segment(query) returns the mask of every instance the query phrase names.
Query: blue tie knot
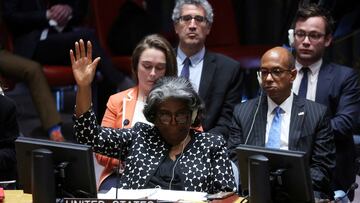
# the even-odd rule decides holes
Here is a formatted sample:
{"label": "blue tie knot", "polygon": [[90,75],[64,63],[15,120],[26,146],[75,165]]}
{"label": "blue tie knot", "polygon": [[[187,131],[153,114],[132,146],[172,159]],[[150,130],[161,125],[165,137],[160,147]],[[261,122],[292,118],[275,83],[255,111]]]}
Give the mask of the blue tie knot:
{"label": "blue tie knot", "polygon": [[300,71],[303,73],[303,77],[301,81],[299,90],[298,95],[301,98],[306,98],[307,94],[308,84],[308,73],[310,69],[307,67],[302,67]]}
{"label": "blue tie knot", "polygon": [[301,70],[304,74],[307,74],[310,69],[308,68],[310,67],[302,67]]}
{"label": "blue tie knot", "polygon": [[282,114],[284,112],[282,108],[280,106],[276,106],[278,107],[274,108],[273,112],[275,113],[275,116],[281,116],[281,112]]}
{"label": "blue tie knot", "polygon": [[189,70],[190,65],[191,67],[191,62],[190,58],[187,57],[184,61],[183,63],[184,65],[180,75],[183,77],[187,78],[188,80],[189,78],[189,73],[190,75]]}
{"label": "blue tie knot", "polygon": [[189,57],[186,57],[183,62],[184,66],[187,66],[185,65],[190,66],[191,65],[191,61]]}

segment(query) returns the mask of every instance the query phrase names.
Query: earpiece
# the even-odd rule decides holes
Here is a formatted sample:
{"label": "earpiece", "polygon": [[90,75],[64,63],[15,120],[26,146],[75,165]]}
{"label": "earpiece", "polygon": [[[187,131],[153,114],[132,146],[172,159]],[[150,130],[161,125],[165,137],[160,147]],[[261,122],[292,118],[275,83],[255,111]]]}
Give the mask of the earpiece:
{"label": "earpiece", "polygon": [[196,118],[197,118],[198,110],[199,109],[196,109],[192,111],[191,124],[193,124],[194,123]]}
{"label": "earpiece", "polygon": [[288,34],[289,46],[292,47],[293,47],[294,39],[294,29],[290,29],[288,30]]}

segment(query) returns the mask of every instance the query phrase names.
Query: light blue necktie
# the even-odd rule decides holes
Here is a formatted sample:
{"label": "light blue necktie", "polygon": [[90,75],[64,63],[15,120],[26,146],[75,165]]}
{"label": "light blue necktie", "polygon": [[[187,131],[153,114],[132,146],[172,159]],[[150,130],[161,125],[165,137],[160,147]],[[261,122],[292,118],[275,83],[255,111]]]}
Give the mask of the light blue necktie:
{"label": "light blue necktie", "polygon": [[280,144],[281,126],[281,116],[282,110],[279,106],[274,109],[275,114],[269,131],[269,136],[266,145],[267,148],[275,148],[279,149],[280,148]]}
{"label": "light blue necktie", "polygon": [[185,79],[189,79],[189,73],[190,75],[189,70],[190,65],[191,67],[191,62],[189,58],[188,57],[184,60],[183,64],[184,64],[183,68],[181,72],[181,76],[187,78]]}

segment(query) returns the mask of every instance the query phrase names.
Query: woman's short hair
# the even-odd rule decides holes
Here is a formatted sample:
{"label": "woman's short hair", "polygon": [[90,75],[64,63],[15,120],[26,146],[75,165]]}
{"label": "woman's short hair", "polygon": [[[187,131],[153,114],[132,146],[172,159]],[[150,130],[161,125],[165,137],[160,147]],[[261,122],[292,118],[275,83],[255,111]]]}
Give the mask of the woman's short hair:
{"label": "woman's short hair", "polygon": [[191,84],[186,78],[180,77],[164,77],[159,79],[153,87],[149,94],[147,98],[146,104],[143,111],[145,118],[150,122],[154,123],[159,106],[159,104],[163,102],[168,99],[174,99],[184,101],[188,108],[193,114],[192,116],[193,118],[192,126],[196,127],[200,126],[204,111],[204,104],[199,96],[193,88]]}
{"label": "woman's short hair", "polygon": [[165,76],[177,76],[177,68],[176,55],[174,50],[170,43],[163,37],[157,34],[154,34],[144,37],[138,44],[134,50],[132,56],[132,70],[133,76],[137,84],[138,82],[138,76],[137,74],[138,70],[138,66],[141,54],[147,49],[152,48],[162,51],[164,53],[166,61],[166,69]]}
{"label": "woman's short hair", "polygon": [[172,17],[173,22],[177,23],[179,20],[181,14],[181,10],[184,4],[189,4],[203,7],[206,13],[206,20],[211,24],[213,23],[213,19],[214,15],[212,7],[208,1],[206,0],[177,0],[175,6],[173,10]]}

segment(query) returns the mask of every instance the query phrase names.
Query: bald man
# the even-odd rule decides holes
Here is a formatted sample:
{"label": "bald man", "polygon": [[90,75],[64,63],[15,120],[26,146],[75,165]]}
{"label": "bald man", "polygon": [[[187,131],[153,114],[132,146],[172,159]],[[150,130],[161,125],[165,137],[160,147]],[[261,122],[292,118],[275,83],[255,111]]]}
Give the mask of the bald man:
{"label": "bald man", "polygon": [[[292,93],[291,89],[297,73],[294,63],[294,59],[289,51],[281,47],[276,47],[269,50],[262,56],[259,74],[261,80],[262,92],[259,97],[237,105],[234,111],[231,130],[228,143],[230,152],[230,156],[233,161],[236,161],[235,149],[239,144],[243,144],[297,151],[302,151],[308,154],[310,170],[315,198],[322,199],[331,199],[333,195],[329,187],[331,178],[332,171],[335,166],[335,152],[334,137],[331,129],[326,107],[320,104],[304,99],[298,97]],[[273,120],[277,118],[281,128],[274,134],[273,125]],[[254,116],[255,119],[252,130],[249,134]],[[259,105],[258,111],[256,117],[254,113]]]}

